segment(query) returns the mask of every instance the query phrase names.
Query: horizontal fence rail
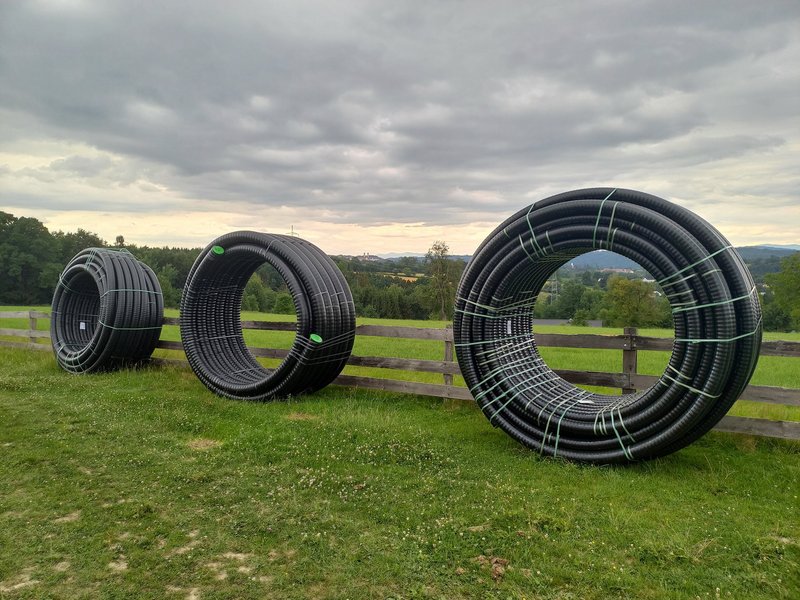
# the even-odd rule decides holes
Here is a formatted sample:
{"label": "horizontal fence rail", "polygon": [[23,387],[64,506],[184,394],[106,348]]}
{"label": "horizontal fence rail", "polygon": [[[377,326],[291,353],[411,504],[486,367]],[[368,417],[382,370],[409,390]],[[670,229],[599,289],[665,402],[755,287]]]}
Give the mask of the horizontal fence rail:
{"label": "horizontal fence rail", "polygon": [[[348,365],[416,372],[442,374],[442,384],[340,374],[335,383],[340,385],[461,400],[473,400],[467,387],[453,385],[453,377],[461,374],[458,365],[454,360],[453,333],[451,328],[423,328],[403,326],[358,325],[355,335],[443,342],[442,360],[415,359],[395,357],[351,356]],[[659,377],[637,373],[637,351],[672,351],[672,339],[639,336],[635,328],[625,328],[625,333],[618,335],[536,333],[536,346],[570,348],[618,350],[623,354],[623,371],[619,373],[555,370],[562,377],[572,384],[619,388],[625,393],[649,387],[658,381]],[[800,440],[800,422],[727,416],[716,426],[715,430],[789,439]],[[50,314],[40,311],[0,311],[0,318],[28,319],[28,329],[14,328],[0,328],[0,336],[26,338],[25,342],[0,340],[0,345],[51,351],[49,331],[37,331],[38,319],[50,319]],[[800,389],[749,385],[741,396],[743,400],[800,407]],[[800,358],[800,343],[788,341],[763,341],[761,355]],[[242,321],[242,329],[294,332],[296,324],[292,322]],[[259,358],[283,359],[289,352],[283,349],[250,347],[250,353]],[[182,343],[161,339],[157,347],[161,349],[183,351]],[[164,325],[179,325],[179,318],[165,317]],[[185,364],[186,360],[154,359],[158,362]]]}

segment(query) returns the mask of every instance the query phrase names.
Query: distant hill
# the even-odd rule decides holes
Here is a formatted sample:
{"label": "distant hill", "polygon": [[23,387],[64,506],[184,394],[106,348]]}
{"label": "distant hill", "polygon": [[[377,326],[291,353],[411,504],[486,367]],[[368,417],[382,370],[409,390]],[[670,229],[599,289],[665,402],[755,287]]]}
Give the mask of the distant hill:
{"label": "distant hill", "polygon": [[[738,247],[737,250],[748,265],[756,279],[760,279],[766,272],[777,272],[780,267],[780,259],[800,251],[800,245],[759,245],[753,246]],[[641,268],[637,263],[616,253],[604,250],[596,250],[575,258],[570,264],[563,267],[569,269],[571,264],[575,269],[631,269],[636,270]],[[404,257],[414,258],[418,261],[423,261],[425,255],[418,253],[388,253],[379,255],[384,259],[395,262]],[[468,262],[472,256],[469,255],[451,255],[451,258]]]}
{"label": "distant hill", "polygon": [[613,252],[605,250],[597,250],[577,257],[569,263],[577,269],[629,269],[636,270],[641,268],[637,263],[631,260]]}
{"label": "distant hill", "polygon": [[760,245],[756,246],[752,246],[738,247],[737,250],[745,261],[774,258],[773,257],[783,258],[792,254],[800,250],[800,246],[781,246]]}
{"label": "distant hill", "polygon": [[787,244],[783,245],[767,245],[755,246],[760,247],[774,249],[785,249],[797,251],[800,251],[800,244]]}

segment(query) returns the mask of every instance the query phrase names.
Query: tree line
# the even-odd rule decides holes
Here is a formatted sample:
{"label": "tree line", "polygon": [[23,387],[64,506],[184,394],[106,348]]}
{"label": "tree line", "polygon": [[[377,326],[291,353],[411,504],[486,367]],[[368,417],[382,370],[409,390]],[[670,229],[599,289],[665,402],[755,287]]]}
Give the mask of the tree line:
{"label": "tree line", "polygon": [[[188,272],[201,249],[139,246],[126,243],[120,234],[111,245],[94,233],[81,229],[76,232],[51,232],[37,219],[0,212],[0,305],[40,305],[49,303],[60,273],[72,257],[85,248],[96,247],[125,248],[152,268],[158,277],[167,307],[177,307]],[[389,260],[367,257],[332,256],[350,285],[358,316],[396,319],[428,319],[451,320],[457,285],[466,262],[450,256],[447,244],[436,240],[424,257],[405,257]],[[620,273],[589,269],[574,269],[564,266],[547,282],[532,308],[535,318],[567,319],[576,325],[598,319],[608,326],[671,327],[671,308],[662,291],[643,271]],[[764,272],[760,263],[757,276],[766,330],[800,330],[800,252],[782,259],[778,272]],[[260,267],[245,286],[242,310],[294,314],[293,300],[284,281],[275,269],[266,263]]]}

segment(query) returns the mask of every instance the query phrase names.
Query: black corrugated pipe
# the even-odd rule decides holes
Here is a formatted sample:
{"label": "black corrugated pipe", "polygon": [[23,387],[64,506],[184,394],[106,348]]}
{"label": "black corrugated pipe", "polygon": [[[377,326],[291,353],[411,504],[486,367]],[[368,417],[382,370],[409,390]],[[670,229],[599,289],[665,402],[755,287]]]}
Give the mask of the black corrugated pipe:
{"label": "black corrugated pipe", "polygon": [[[476,250],[462,277],[455,306],[454,335],[459,364],[473,396],[490,422],[523,444],[548,455],[596,464],[643,460],[665,455],[688,445],[712,428],[726,413],[745,388],[755,368],[761,342],[761,312],[756,287],[741,257],[718,231],[692,212],[655,196],[631,190],[600,188],[571,191],[544,199],[506,219]],[[561,266],[580,255],[598,249],[614,251],[637,262],[657,279],[672,307],[675,336],[671,358],[659,381],[649,389],[616,397],[591,393],[567,383],[546,365],[537,351],[532,324],[532,307],[546,280]]]}
{"label": "black corrugated pipe", "polygon": [[143,361],[150,357],[160,337],[163,315],[163,297],[158,279],[150,268],[125,250],[101,248],[89,248],[80,252],[69,262],[60,276],[52,301],[51,342],[56,359],[63,369],[75,373],[109,370]]}
{"label": "black corrugated pipe", "polygon": [[[332,260],[313,244],[296,237],[247,231],[236,231],[222,236],[210,243],[198,256],[188,276],[181,300],[181,337],[189,363],[200,380],[215,394],[236,399],[267,400],[319,390],[334,380],[343,369],[351,353],[355,335],[355,310],[350,290],[342,274]],[[273,266],[284,279],[293,298],[297,319],[295,340],[289,354],[273,372],[263,367],[248,350],[243,339],[240,315],[244,289],[250,277],[265,262]]]}

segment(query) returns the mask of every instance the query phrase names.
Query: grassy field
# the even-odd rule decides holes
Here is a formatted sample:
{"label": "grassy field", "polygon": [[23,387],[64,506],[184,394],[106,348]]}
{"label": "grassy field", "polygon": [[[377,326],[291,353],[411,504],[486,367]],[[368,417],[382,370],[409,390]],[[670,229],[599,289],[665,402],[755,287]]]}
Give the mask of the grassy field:
{"label": "grassy field", "polygon": [[48,353],[0,349],[0,598],[575,598],[797,598],[800,593],[800,525],[797,519],[800,461],[799,445],[714,432],[680,453],[646,464],[615,468],[584,467],[537,457],[495,429],[470,404],[331,387],[320,393],[288,402],[253,404],[219,399],[208,392],[187,369],[159,368],[77,377],[60,371]]}

